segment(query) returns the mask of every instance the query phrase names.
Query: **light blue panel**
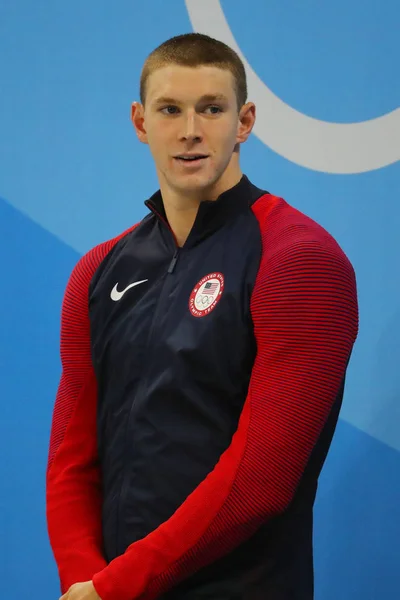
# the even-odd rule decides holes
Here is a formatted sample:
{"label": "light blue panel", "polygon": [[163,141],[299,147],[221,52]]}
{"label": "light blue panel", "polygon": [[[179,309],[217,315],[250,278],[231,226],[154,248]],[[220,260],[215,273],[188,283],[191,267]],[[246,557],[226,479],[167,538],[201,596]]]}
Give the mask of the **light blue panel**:
{"label": "light blue panel", "polygon": [[400,79],[397,75],[400,54],[399,17],[399,5],[397,0],[336,0],[332,2],[313,0],[294,2],[290,0],[253,0],[250,9],[243,13],[243,4],[237,0],[222,0],[221,4],[235,38],[252,67],[273,92],[294,108],[314,118],[337,122],[355,122],[370,119],[393,110],[399,106],[400,90]]}
{"label": "light blue panel", "polygon": [[28,597],[43,600],[57,600],[59,588],[57,573],[47,535],[45,511],[45,478],[52,411],[60,374],[59,345],[60,314],[62,298],[69,274],[79,257],[76,252],[36,225],[0,199],[0,254],[9,259],[2,262],[1,275],[0,313],[1,317],[0,378],[1,415],[0,422],[0,479],[1,483],[0,506],[0,557],[1,599],[24,600]]}
{"label": "light blue panel", "polygon": [[398,540],[400,535],[400,454],[343,421],[340,421],[321,477],[315,510],[315,568],[316,600],[382,600],[396,597],[400,585]]}

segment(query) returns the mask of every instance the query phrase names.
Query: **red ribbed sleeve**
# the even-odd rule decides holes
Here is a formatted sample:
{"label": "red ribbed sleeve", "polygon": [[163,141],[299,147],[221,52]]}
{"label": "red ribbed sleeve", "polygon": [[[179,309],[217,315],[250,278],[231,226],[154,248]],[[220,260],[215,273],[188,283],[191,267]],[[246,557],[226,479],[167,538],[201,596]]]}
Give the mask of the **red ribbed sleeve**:
{"label": "red ribbed sleeve", "polygon": [[143,539],[133,544],[92,580],[102,600],[149,600],[155,598],[201,568],[226,554],[251,536],[261,524],[284,511],[293,497],[312,451],[340,389],[358,330],[358,311],[355,276],[352,266],[336,242],[325,230],[278,198],[264,197],[254,205],[253,210],[260,224],[263,246],[263,254],[251,301],[251,307],[257,344],[257,352],[247,396],[237,429],[228,448],[221,457],[215,468],[167,521]]}
{"label": "red ribbed sleeve", "polygon": [[62,593],[66,592],[72,584],[92,579],[93,575],[107,565],[102,553],[101,508],[101,490],[97,451],[96,416],[97,392],[96,381],[91,359],[88,307],[88,291],[90,282],[96,269],[118,239],[98,246],[81,258],[71,274],[63,300],[61,320],[61,340],[60,345],[62,372],[53,412],[46,481],[46,502],[47,524],[50,542],[59,572]]}

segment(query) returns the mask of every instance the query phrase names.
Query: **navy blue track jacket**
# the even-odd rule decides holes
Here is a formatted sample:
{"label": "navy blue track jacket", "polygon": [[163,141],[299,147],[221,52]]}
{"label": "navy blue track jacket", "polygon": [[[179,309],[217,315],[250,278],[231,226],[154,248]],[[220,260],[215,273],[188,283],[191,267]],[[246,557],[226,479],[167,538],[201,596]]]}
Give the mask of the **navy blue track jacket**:
{"label": "navy blue track jacket", "polygon": [[312,514],[318,478],[331,442],[342,401],[346,371],[358,330],[356,282],[352,265],[332,236],[319,225],[283,200],[257,188],[246,177],[216,200],[201,203],[192,231],[183,247],[178,249],[164,212],[160,191],[146,203],[150,213],[138,224],[115,239],[96,246],[79,261],[70,278],[63,302],[61,340],[62,375],[54,410],[47,477],[47,513],[49,534],[64,592],[77,581],[92,581],[102,600],[148,600],[159,597],[170,600],[308,600],[313,598]]}

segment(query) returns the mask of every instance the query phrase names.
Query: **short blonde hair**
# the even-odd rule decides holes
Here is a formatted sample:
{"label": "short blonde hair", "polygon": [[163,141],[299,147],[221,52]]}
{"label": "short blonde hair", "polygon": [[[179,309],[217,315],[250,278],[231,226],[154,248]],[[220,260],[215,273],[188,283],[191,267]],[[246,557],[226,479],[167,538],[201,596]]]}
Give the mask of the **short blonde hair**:
{"label": "short blonde hair", "polygon": [[146,88],[148,79],[152,72],[167,65],[174,64],[182,66],[197,67],[206,65],[218,67],[230,71],[234,77],[235,83],[238,111],[247,102],[247,82],[245,68],[240,58],[234,50],[222,42],[204,34],[196,33],[190,33],[173,37],[161,44],[147,57],[142,70],[140,81],[140,100],[144,106],[146,99]]}

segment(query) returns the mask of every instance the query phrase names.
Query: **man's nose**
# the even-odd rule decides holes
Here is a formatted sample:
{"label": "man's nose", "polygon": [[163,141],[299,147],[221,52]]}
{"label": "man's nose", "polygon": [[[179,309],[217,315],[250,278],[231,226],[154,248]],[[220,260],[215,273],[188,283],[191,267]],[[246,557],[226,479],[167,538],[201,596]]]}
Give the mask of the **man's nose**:
{"label": "man's nose", "polygon": [[184,121],[182,134],[184,139],[189,141],[198,140],[202,139],[202,134],[201,134],[199,118],[195,111],[188,111],[184,116]]}

